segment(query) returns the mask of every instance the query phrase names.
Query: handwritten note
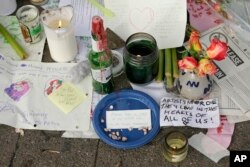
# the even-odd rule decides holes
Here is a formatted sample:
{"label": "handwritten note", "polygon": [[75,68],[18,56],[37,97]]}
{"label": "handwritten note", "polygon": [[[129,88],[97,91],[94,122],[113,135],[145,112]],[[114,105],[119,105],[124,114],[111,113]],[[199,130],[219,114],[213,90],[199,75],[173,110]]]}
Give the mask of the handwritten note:
{"label": "handwritten note", "polygon": [[[0,85],[0,124],[4,124],[15,127],[25,129],[56,130],[87,131],[90,125],[90,116],[92,96],[92,91],[91,76],[89,72],[88,61],[83,61],[79,63],[44,63],[32,61],[14,61],[4,56],[0,52],[0,76],[1,80]],[[56,91],[61,90],[56,95],[62,95],[62,99],[58,104],[70,102],[71,103],[65,106],[66,111],[70,111],[69,106],[77,106],[72,110],[74,111],[67,114],[63,113],[60,108],[50,101],[48,96]],[[82,92],[82,96],[88,96],[79,102],[78,92]],[[73,88],[66,84],[66,88],[62,86],[66,83],[74,83]],[[71,92],[75,92],[75,88],[78,88],[76,94]]]}
{"label": "handwritten note", "polygon": [[108,129],[120,129],[139,128],[151,128],[151,110],[149,109],[145,109],[141,110],[118,110],[106,111],[106,125]]}
{"label": "handwritten note", "polygon": [[70,112],[81,103],[82,103],[86,96],[84,93],[72,84],[68,83],[64,83],[64,84],[50,94],[48,97],[58,108],[65,113],[69,113]]}
{"label": "handwritten note", "polygon": [[187,13],[186,6],[186,0],[180,0],[176,1],[170,0],[136,0],[104,0],[105,7],[109,9],[115,13],[115,17],[105,17],[104,26],[108,27],[125,40],[132,34],[138,32],[145,32],[150,34],[154,36],[160,49],[167,48],[177,47],[182,45],[183,43],[185,33]]}
{"label": "handwritten note", "polygon": [[160,108],[160,125],[163,126],[187,126],[203,128],[214,128],[219,126],[220,121],[219,112],[218,101],[217,99],[201,100],[191,100],[176,98],[171,98],[165,97],[161,99]]}

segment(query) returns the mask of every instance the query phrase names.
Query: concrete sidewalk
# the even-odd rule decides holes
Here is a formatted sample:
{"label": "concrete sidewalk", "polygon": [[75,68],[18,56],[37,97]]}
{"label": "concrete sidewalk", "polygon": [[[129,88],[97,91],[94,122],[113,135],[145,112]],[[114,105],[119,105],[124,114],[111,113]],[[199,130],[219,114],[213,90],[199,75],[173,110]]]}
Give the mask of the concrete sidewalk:
{"label": "concrete sidewalk", "polygon": [[[161,142],[166,133],[172,130],[179,130],[186,134],[189,137],[201,131],[205,133],[207,131],[205,130],[186,127],[178,128],[166,128],[162,129],[155,139],[150,143],[137,149],[127,150],[116,149],[96,139],[73,139],[61,138],[61,132],[32,130],[25,130],[24,136],[20,136],[19,134],[15,133],[15,129],[4,125],[0,125],[0,166],[3,167],[69,167],[118,167],[162,167],[166,166],[171,167],[175,167],[179,166],[184,167],[198,167],[202,166],[211,167],[229,167],[229,156],[222,159],[217,163],[215,163],[190,146],[187,157],[187,158],[179,164],[170,163],[166,161],[161,153]],[[250,132],[249,134],[250,121],[236,124],[235,130],[229,150],[250,150]]]}

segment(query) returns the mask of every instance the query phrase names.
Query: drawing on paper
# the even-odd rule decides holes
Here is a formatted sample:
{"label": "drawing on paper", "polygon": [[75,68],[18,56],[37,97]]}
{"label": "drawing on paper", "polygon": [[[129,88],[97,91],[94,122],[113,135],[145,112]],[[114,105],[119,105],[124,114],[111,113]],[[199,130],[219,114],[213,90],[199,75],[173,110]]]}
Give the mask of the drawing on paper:
{"label": "drawing on paper", "polygon": [[28,81],[23,80],[15,83],[13,83],[8,87],[4,89],[6,90],[4,90],[7,95],[12,99],[15,101],[19,101],[23,95],[24,96],[30,89],[30,86]]}
{"label": "drawing on paper", "polygon": [[151,25],[154,19],[154,10],[152,8],[148,7],[147,7],[143,9],[137,9],[137,8],[130,11],[129,17],[131,25],[137,30],[139,31],[143,31],[144,30]]}
{"label": "drawing on paper", "polygon": [[47,85],[45,89],[45,93],[46,95],[50,95],[53,91],[57,89],[62,85],[63,81],[59,79],[53,79],[55,80],[50,80]]}

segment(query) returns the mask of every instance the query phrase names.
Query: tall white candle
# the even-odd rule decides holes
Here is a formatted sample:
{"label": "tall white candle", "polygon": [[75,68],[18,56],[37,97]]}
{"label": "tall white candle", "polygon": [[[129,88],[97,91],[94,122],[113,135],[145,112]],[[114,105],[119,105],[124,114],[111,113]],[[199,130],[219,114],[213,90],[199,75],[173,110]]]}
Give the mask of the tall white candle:
{"label": "tall white candle", "polygon": [[[71,24],[71,19],[72,19],[70,10],[66,8],[70,7],[72,6],[68,6],[58,9],[54,9],[50,11],[49,10],[43,11],[41,15],[42,21],[45,25],[44,28],[46,34],[49,47],[52,59],[58,62],[66,62],[74,60],[74,59],[77,54],[77,46],[76,39],[74,34],[74,30]],[[73,17],[73,9],[72,11],[72,15]]]}

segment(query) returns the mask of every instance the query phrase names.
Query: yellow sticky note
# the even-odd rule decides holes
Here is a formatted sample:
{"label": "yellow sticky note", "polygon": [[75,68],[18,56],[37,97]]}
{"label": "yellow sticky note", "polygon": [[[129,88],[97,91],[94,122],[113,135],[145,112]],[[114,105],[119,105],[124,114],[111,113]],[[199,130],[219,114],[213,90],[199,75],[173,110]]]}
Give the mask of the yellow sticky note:
{"label": "yellow sticky note", "polygon": [[60,87],[52,92],[48,97],[60,110],[67,114],[68,113],[72,111],[75,108],[82,103],[87,96],[80,90],[75,86],[73,84],[67,83],[63,83]]}

